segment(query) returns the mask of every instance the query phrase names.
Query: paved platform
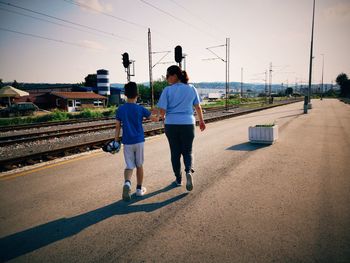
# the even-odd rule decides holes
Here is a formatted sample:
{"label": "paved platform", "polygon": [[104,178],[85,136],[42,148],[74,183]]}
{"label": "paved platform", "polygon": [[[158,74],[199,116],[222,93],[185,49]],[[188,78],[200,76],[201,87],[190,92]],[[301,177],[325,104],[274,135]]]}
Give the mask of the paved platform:
{"label": "paved platform", "polygon": [[[350,106],[336,100],[313,100],[313,108],[307,116],[302,113],[302,102],[267,110],[215,123],[208,124],[206,132],[201,133],[197,129],[194,148],[195,162],[195,189],[188,194],[184,187],[174,189],[168,144],[164,135],[154,137],[145,143],[145,184],[149,193],[143,198],[127,203],[120,201],[124,165],[122,154],[114,155],[99,152],[13,176],[0,181],[0,249],[0,261],[11,259],[15,262],[350,262]],[[249,125],[269,123],[275,120],[280,126],[280,137],[278,142],[271,146],[260,146],[248,144],[247,131]]]}

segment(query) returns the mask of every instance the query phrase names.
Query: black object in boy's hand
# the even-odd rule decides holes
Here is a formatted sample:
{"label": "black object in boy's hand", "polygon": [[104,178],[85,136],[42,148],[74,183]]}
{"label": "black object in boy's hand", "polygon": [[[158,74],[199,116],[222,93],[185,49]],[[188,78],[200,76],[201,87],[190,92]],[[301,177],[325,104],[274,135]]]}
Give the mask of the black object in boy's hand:
{"label": "black object in boy's hand", "polygon": [[105,144],[102,148],[103,151],[114,154],[119,152],[121,147],[121,143],[117,141],[113,140]]}

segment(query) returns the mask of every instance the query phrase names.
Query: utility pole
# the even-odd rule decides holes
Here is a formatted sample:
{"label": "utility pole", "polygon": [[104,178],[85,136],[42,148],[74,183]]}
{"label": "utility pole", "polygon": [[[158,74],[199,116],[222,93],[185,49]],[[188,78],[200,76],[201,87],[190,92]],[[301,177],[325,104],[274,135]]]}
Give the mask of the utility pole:
{"label": "utility pole", "polygon": [[313,53],[313,46],[314,30],[314,26],[315,8],[315,0],[313,0],[313,9],[312,24],[311,41],[310,53],[309,70],[309,75],[308,92],[308,109],[310,109],[312,108],[311,99],[311,89],[312,75],[312,71]]}
{"label": "utility pole", "polygon": [[183,58],[184,64],[183,62],[184,66],[184,70],[186,71],[186,60],[187,54],[183,54]]}
{"label": "utility pole", "polygon": [[148,30],[148,46],[149,64],[149,82],[151,102],[151,107],[153,110],[154,106],[154,91],[153,84],[152,67],[152,54],[151,37],[151,32],[149,27]]}
{"label": "utility pole", "polygon": [[265,70],[265,103],[267,103],[268,88],[267,84],[268,76],[267,70]]}
{"label": "utility pole", "polygon": [[130,82],[131,79],[130,74],[131,76],[130,71],[130,67],[128,67],[127,70],[127,82]]}
{"label": "utility pole", "polygon": [[272,62],[270,63],[269,72],[269,101],[271,101],[271,97],[272,85],[272,70],[273,72],[272,67]]}
{"label": "utility pole", "polygon": [[[156,52],[152,52],[151,32],[150,29],[151,28],[148,28],[148,47],[149,65],[149,74],[150,90],[151,104],[152,110],[154,107],[154,95],[153,76],[153,69],[156,65],[161,64],[168,64],[173,62],[160,62],[171,52],[169,51],[164,51]],[[152,58],[153,54],[162,54],[166,53],[153,65]]]}
{"label": "utility pole", "polygon": [[[221,45],[209,47],[207,48],[206,49],[217,57],[213,58],[211,58],[205,59],[203,60],[215,60],[219,59],[225,63],[225,78],[226,82],[225,87],[226,92],[225,101],[225,110],[228,111],[228,106],[229,88],[229,72],[230,54],[229,56],[230,50],[230,38],[226,38],[226,43]],[[226,47],[226,59],[224,59],[215,53],[212,49],[216,48],[220,48],[218,47]]]}
{"label": "utility pole", "polygon": [[241,98],[243,98],[243,67],[241,67]]}
{"label": "utility pole", "polygon": [[324,54],[321,54],[323,59],[322,60],[322,72],[321,87],[321,100],[322,100],[324,89]]}
{"label": "utility pole", "polygon": [[228,38],[226,38],[226,97],[225,110],[228,111],[229,88],[229,61],[230,43],[230,39]]}

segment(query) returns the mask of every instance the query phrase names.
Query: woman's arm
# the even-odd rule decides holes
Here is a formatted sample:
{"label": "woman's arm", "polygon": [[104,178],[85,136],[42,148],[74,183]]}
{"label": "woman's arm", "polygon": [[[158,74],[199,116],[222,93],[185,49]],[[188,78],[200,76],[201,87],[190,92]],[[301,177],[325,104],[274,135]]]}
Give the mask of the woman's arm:
{"label": "woman's arm", "polygon": [[206,127],[204,120],[202,109],[200,104],[197,104],[194,106],[197,113],[197,115],[199,118],[199,122],[200,130],[203,131],[207,128]]}

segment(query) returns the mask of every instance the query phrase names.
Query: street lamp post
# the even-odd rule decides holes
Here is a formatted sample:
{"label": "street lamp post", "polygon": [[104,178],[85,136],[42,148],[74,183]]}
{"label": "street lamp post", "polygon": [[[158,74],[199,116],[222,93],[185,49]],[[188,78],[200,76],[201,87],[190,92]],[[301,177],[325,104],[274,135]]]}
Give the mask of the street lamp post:
{"label": "street lamp post", "polygon": [[312,108],[311,99],[311,90],[312,74],[312,70],[313,52],[313,46],[314,30],[314,26],[315,8],[315,0],[313,0],[313,9],[312,24],[311,41],[310,53],[309,70],[309,75],[308,92],[308,109],[310,109]]}
{"label": "street lamp post", "polygon": [[320,54],[322,55],[322,71],[321,86],[321,100],[323,99],[324,87],[324,54]]}
{"label": "street lamp post", "polygon": [[242,99],[243,97],[243,67],[241,67],[241,84],[240,82],[241,86],[240,88],[242,89],[240,89],[241,97]]}

